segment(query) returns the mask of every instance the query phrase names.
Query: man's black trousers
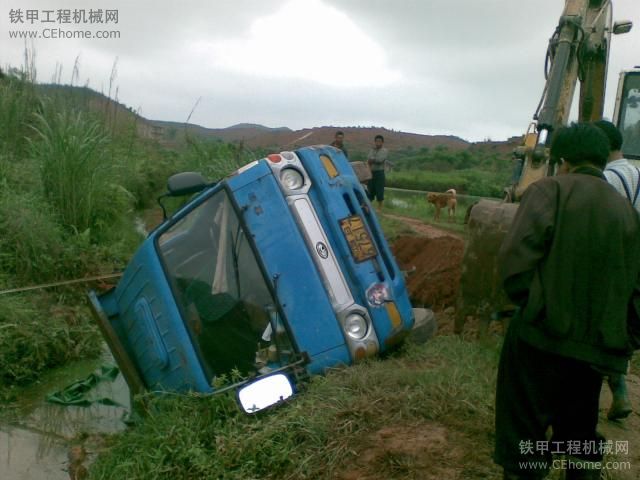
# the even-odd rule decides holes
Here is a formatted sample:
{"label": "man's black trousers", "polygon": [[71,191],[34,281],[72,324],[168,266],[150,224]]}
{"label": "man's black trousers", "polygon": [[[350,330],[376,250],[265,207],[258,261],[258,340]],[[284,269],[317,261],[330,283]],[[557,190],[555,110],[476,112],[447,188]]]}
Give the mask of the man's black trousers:
{"label": "man's black trousers", "polygon": [[[505,338],[499,365],[496,396],[496,418],[495,461],[508,471],[527,477],[536,478],[552,466],[552,453],[562,453],[586,460],[597,461],[601,459],[600,451],[602,438],[596,434],[598,419],[599,397],[603,377],[590,364],[537,349],[519,337],[516,327],[521,318],[514,318]],[[552,428],[552,438],[547,438],[548,427]],[[546,462],[547,468],[541,463],[537,465],[531,462]]]}

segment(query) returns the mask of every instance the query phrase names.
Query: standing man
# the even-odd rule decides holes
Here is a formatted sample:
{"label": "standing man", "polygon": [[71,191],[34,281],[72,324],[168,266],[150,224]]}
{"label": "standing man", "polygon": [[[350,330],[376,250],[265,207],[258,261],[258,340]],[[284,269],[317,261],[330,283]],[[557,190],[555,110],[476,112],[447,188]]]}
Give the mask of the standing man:
{"label": "standing man", "polygon": [[[515,218],[500,251],[499,265],[506,293],[520,308],[509,327],[503,345],[497,378],[495,461],[504,467],[504,479],[543,479],[551,465],[551,453],[566,454],[567,480],[599,479],[602,456],[601,438],[596,432],[602,371],[624,373],[633,350],[640,348],[640,219],[631,205],[608,184],[603,174],[609,152],[607,137],[596,127],[589,124],[574,124],[556,131],[551,148],[551,158],[561,165],[557,176],[544,178],[532,184],[525,192]],[[553,432],[552,441],[547,441],[546,432],[550,426]]]}
{"label": "standing man", "polygon": [[[594,124],[603,131],[609,140],[610,152],[604,174],[607,180],[622,196],[626,197],[635,209],[640,213],[640,170],[631,164],[622,154],[623,136],[615,125],[609,121],[601,120]],[[632,410],[626,387],[625,375],[611,374],[608,378],[608,383],[613,396],[613,401],[607,416],[611,421],[628,417]]]}
{"label": "standing man", "polygon": [[372,173],[372,177],[368,185],[368,196],[370,201],[377,200],[379,209],[380,211],[383,207],[385,182],[385,168],[388,157],[388,153],[387,149],[383,147],[384,143],[384,137],[381,135],[376,135],[374,139],[375,146],[369,151],[367,161]]}
{"label": "standing man", "polygon": [[640,170],[623,157],[622,150],[623,137],[621,133],[613,123],[602,119],[594,124],[603,131],[609,140],[610,152],[604,174],[608,182],[615,187],[617,191],[628,199],[636,210],[640,213]]}
{"label": "standing man", "polygon": [[334,141],[330,145],[341,150],[348,159],[348,154],[347,150],[344,145],[344,132],[342,131],[336,131],[334,138]]}

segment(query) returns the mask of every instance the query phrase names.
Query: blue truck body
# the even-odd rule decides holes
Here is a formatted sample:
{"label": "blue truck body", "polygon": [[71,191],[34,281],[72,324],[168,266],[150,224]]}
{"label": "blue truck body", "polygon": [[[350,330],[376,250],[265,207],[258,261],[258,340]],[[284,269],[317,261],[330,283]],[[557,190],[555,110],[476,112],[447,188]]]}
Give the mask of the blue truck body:
{"label": "blue truck body", "polygon": [[215,379],[236,369],[246,377],[280,368],[304,353],[308,374],[320,374],[330,367],[350,364],[383,352],[403,340],[415,321],[404,280],[385,239],[373,209],[348,160],[339,149],[328,146],[318,146],[272,155],[246,166],[213,186],[204,189],[148,236],[130,262],[116,287],[92,300],[94,310],[110,332],[109,345],[119,347],[118,363],[124,363],[143,389],[212,392]]}

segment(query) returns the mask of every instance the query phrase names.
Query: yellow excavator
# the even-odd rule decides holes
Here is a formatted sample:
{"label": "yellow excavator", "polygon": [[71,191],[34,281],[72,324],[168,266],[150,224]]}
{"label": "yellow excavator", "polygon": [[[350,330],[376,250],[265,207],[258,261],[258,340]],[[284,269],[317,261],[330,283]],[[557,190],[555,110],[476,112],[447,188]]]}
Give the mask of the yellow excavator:
{"label": "yellow excavator", "polygon": [[[608,61],[612,34],[628,33],[632,27],[632,21],[612,22],[612,0],[566,0],[564,10],[549,42],[545,58],[545,86],[540,101],[521,145],[514,152],[514,170],[511,184],[505,189],[503,201],[482,200],[471,207],[467,214],[469,236],[463,260],[460,290],[456,311],[455,331],[461,333],[468,315],[480,319],[482,329],[493,319],[508,316],[509,304],[499,279],[496,261],[497,253],[516,212],[519,200],[528,186],[545,176],[556,174],[557,166],[550,158],[549,147],[554,130],[568,122],[577,84],[580,83],[577,121],[586,122],[601,120],[603,113]],[[623,152],[628,159],[640,159],[640,68],[621,72],[613,120],[622,131],[624,140]]]}

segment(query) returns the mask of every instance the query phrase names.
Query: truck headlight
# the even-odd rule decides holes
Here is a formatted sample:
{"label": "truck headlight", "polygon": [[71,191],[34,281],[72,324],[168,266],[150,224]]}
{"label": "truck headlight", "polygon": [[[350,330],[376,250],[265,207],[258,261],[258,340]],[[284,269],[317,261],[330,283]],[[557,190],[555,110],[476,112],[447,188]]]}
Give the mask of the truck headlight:
{"label": "truck headlight", "polygon": [[280,180],[284,187],[290,190],[296,190],[302,188],[304,185],[304,178],[302,174],[297,170],[293,168],[283,168],[280,173]]}
{"label": "truck headlight", "polygon": [[366,292],[366,297],[369,304],[374,307],[378,307],[382,306],[386,302],[392,300],[390,290],[385,284],[381,283],[375,283],[370,285]]}
{"label": "truck headlight", "polygon": [[352,338],[357,340],[361,340],[366,336],[367,332],[367,320],[361,315],[356,313],[352,313],[347,316],[344,322],[344,327],[347,334]]}

